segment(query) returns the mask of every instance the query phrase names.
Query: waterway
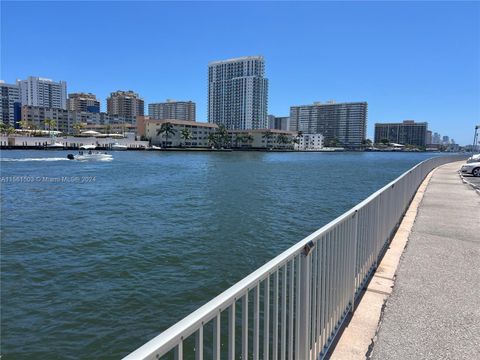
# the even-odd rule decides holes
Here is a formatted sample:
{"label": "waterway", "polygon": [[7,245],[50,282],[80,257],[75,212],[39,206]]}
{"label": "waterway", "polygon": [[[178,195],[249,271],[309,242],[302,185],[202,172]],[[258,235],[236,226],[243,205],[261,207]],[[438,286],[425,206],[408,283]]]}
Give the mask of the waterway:
{"label": "waterway", "polygon": [[117,359],[129,353],[296,242],[344,212],[415,164],[433,155],[422,153],[273,153],[251,152],[215,153],[153,152],[115,152],[113,162],[80,162],[66,160],[66,151],[1,151],[1,347],[2,359]]}

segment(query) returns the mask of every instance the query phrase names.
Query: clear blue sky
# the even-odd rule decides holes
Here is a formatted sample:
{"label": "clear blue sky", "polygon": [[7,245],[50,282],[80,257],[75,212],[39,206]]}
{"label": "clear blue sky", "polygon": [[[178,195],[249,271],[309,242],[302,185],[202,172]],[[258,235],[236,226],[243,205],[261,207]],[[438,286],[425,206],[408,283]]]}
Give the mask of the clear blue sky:
{"label": "clear blue sky", "polygon": [[460,144],[472,143],[474,125],[480,121],[480,3],[474,2],[142,2],[1,2],[1,78],[9,82],[32,75],[67,81],[68,92],[94,92],[102,102],[102,109],[109,93],[118,89],[132,89],[144,97],[146,103],[162,101],[167,98],[196,101],[198,121],[207,121],[207,68],[209,61],[248,55],[263,55],[266,60],[266,75],[270,81],[269,100],[269,114],[288,115],[290,106],[334,99],[338,101],[365,101],[369,102],[368,135],[372,138],[374,122],[393,122],[409,119],[428,122],[430,129],[452,137]]}

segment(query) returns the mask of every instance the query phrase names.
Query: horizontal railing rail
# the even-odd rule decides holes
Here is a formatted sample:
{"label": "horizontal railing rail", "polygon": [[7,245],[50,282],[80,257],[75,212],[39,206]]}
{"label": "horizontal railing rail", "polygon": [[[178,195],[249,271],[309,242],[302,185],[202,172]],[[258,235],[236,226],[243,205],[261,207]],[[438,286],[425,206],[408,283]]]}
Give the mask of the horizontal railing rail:
{"label": "horizontal railing rail", "polygon": [[175,359],[192,358],[201,360],[205,357],[217,359],[321,359],[325,356],[349,312],[353,311],[355,302],[381,258],[419,186],[428,173],[435,168],[446,163],[467,158],[461,154],[431,158],[418,164],[340,216],[291,247],[171,327],[130,354],[124,359],[157,359],[173,355]]}

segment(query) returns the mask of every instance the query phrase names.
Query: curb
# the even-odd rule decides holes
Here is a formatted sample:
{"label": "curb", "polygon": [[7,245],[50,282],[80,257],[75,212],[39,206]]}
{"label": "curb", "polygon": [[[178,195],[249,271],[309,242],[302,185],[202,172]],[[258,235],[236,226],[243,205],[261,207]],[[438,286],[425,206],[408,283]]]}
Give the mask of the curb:
{"label": "curb", "polygon": [[480,195],[480,185],[475,184],[469,181],[459,172],[458,173],[463,183],[468,185],[472,187],[477,193],[478,194]]}
{"label": "curb", "polygon": [[371,357],[387,301],[394,288],[397,268],[408,244],[408,238],[416,218],[423,196],[436,168],[427,175],[418,188],[416,193],[405,213],[397,230],[388,248],[363,293],[352,317],[344,330],[330,356],[326,357],[332,360],[348,360],[367,359]]}

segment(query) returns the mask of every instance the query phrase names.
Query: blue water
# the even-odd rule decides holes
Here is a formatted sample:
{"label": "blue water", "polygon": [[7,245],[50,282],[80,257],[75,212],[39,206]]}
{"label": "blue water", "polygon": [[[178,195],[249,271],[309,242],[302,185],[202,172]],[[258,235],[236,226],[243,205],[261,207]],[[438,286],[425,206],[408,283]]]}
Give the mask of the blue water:
{"label": "blue water", "polygon": [[81,162],[65,160],[67,151],[3,151],[1,155],[1,347],[2,359],[64,359],[116,359],[129,353],[296,242],[344,212],[415,164],[433,155],[417,153],[283,153],[237,152],[228,153],[116,152],[112,162]]}

